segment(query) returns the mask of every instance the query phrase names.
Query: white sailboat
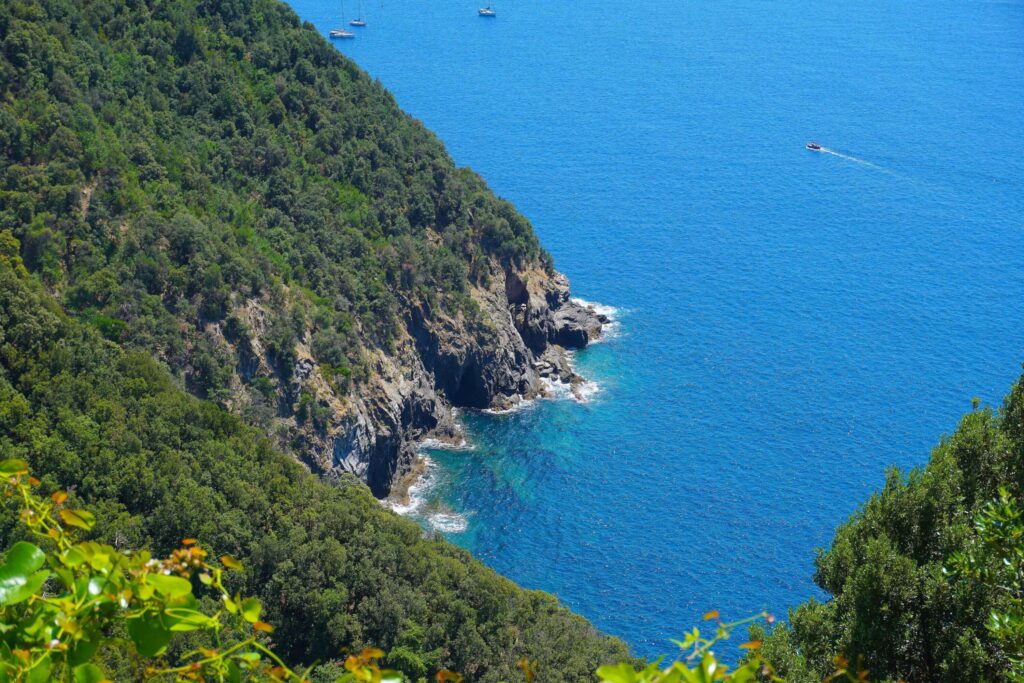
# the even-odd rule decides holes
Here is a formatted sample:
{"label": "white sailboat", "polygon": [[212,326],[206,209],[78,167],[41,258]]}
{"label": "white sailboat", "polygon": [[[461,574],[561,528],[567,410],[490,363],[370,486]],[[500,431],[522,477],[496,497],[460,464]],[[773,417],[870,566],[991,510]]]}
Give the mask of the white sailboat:
{"label": "white sailboat", "polygon": [[496,11],[489,6],[478,9],[479,16],[484,17],[496,17]]}
{"label": "white sailboat", "polygon": [[[356,37],[354,33],[343,28],[337,28],[329,30],[329,36],[333,39],[352,39]],[[342,1],[341,6],[342,23],[344,23],[344,4]]]}
{"label": "white sailboat", "polygon": [[358,13],[356,18],[349,22],[350,25],[356,27],[364,27],[368,24],[363,17],[362,4],[362,0],[359,0],[358,5]]}

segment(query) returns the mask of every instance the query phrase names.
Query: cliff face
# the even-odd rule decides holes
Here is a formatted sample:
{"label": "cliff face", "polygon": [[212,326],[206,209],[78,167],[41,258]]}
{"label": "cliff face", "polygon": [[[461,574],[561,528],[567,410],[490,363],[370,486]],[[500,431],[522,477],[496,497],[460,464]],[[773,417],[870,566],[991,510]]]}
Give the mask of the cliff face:
{"label": "cliff face", "polygon": [[[369,349],[370,378],[347,391],[340,391],[310,351],[307,338],[298,342],[290,380],[278,401],[270,431],[313,470],[332,479],[347,471],[365,481],[377,497],[386,496],[415,463],[417,443],[427,437],[455,442],[461,438],[452,408],[508,409],[522,400],[546,395],[550,381],[575,384],[581,381],[566,361],[566,349],[582,348],[600,333],[604,317],[570,300],[568,280],[539,266],[523,269],[507,268],[494,263],[488,287],[475,287],[470,294],[479,308],[479,316],[453,315],[423,302],[411,303],[403,316],[403,328],[391,349]],[[246,350],[218,334],[220,340],[239,359],[231,399],[233,409],[243,413],[259,398],[252,389],[256,377],[282,379],[271,354],[266,351],[266,303],[251,300],[238,312],[251,331]]]}
{"label": "cliff face", "polygon": [[353,471],[382,496],[413,462],[413,442],[427,435],[455,439],[451,407],[502,408],[544,392],[545,381],[574,381],[560,348],[581,347],[600,331],[600,319],[569,301],[567,282],[553,270],[528,221],[469,170],[457,168],[438,139],[398,108],[390,94],[276,0],[115,4],[93,1],[73,4],[33,0],[33,9],[7,18],[24,51],[0,56],[0,247],[16,254],[64,310],[123,347],[148,352],[164,364],[184,389],[240,414],[315,471],[330,476]]}

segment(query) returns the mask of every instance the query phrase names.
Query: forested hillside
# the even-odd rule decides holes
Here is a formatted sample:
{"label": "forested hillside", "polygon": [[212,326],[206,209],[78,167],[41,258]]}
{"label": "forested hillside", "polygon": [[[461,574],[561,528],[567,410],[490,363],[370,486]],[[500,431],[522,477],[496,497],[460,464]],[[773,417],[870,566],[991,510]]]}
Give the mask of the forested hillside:
{"label": "forested hillside", "polygon": [[[521,590],[443,540],[424,538],[420,527],[385,510],[361,483],[347,478],[334,485],[319,481],[238,419],[212,403],[187,396],[146,353],[122,351],[91,327],[68,319],[23,269],[19,277],[15,242],[6,241],[0,249],[0,455],[27,460],[46,490],[67,489],[76,504],[87,504],[97,515],[96,537],[121,548],[150,548],[159,553],[176,547],[182,538],[194,537],[217,553],[232,553],[247,566],[242,591],[261,596],[276,630],[273,641],[291,663],[328,661],[341,656],[343,649],[374,645],[390,651],[389,663],[416,678],[448,666],[478,681],[516,680],[520,675],[516,663],[521,656],[538,659],[548,681],[589,681],[596,665],[628,655],[622,642],[603,636],[544,593]],[[17,501],[8,500],[0,521],[4,546],[18,531]]]}
{"label": "forested hillside", "polygon": [[[0,6],[0,230],[18,240],[25,265],[66,310],[124,347],[146,350],[160,360],[189,392],[228,407],[319,472],[354,472],[382,496],[412,464],[412,441],[431,431],[452,437],[450,405],[503,405],[542,390],[535,362],[555,343],[583,345],[600,322],[568,301],[567,285],[553,270],[526,220],[487,189],[477,174],[455,167],[436,137],[397,108],[392,97],[277,0],[88,0],[13,0]],[[571,380],[571,370],[554,361],[555,373]]]}
{"label": "forested hillside", "polygon": [[[830,548],[818,556],[815,581],[833,597],[825,602],[811,601],[790,612],[790,624],[777,627],[768,639],[763,652],[792,683],[816,683],[835,669],[834,657],[840,654],[870,672],[872,680],[975,682],[1006,680],[1011,656],[1024,656],[1024,615],[1018,614],[1024,598],[1024,575],[1014,574],[1024,567],[1024,545],[1019,544],[985,574],[966,578],[952,572],[957,554],[980,558],[986,553],[975,525],[978,514],[1005,488],[1011,500],[1024,501],[1024,378],[1020,379],[1007,397],[1000,412],[979,408],[964,416],[954,434],[941,440],[926,466],[907,473],[889,471],[884,487],[838,530]],[[1005,615],[1007,630],[1017,636],[1002,643],[989,629],[993,614]],[[1007,533],[1020,533],[1020,523],[1008,518],[999,523]],[[1011,577],[1000,580],[999,571],[1004,565]]]}
{"label": "forested hillside", "polygon": [[[384,510],[371,495],[385,496],[411,467],[417,438],[456,437],[452,406],[501,407],[543,391],[542,378],[575,382],[561,347],[582,346],[601,330],[601,317],[576,304],[524,218],[472,173],[455,167],[436,138],[397,108],[392,97],[277,0],[6,0],[0,14],[0,457],[26,459],[45,492],[61,488],[97,514],[96,537],[119,547],[169,552],[186,536],[246,562],[238,588],[261,598],[275,627],[274,646],[293,664],[333,659],[346,647],[383,646],[389,662],[415,679],[449,667],[476,681],[516,680],[520,656],[537,660],[542,681],[589,681],[598,664],[627,658],[628,650],[543,594],[519,589],[447,543]],[[928,466],[907,475],[895,472],[818,558],[816,580],[833,598],[803,605],[765,636],[763,653],[789,681],[810,683],[831,675],[838,654],[862,665],[874,680],[1004,681],[1011,654],[988,627],[1022,598],[1021,579],[1011,586],[950,571],[952,559],[979,547],[975,518],[1003,486],[1018,501],[1024,491],[1024,386],[1018,382],[1000,412],[976,409],[935,450]],[[23,534],[9,501],[0,521],[3,542]]]}
{"label": "forested hillside", "polygon": [[[568,301],[568,287],[539,247],[527,221],[468,170],[456,169],[435,137],[397,108],[391,96],[278,1],[17,0],[0,4],[0,449],[5,457],[25,458],[47,488],[64,488],[103,519],[95,532],[118,547],[166,551],[187,536],[246,560],[245,590],[264,597],[280,651],[292,662],[327,661],[363,644],[387,648],[393,664],[415,678],[448,666],[482,682],[515,678],[519,657],[535,657],[559,680],[587,680],[597,664],[628,652],[541,593],[522,591],[442,540],[424,539],[420,527],[383,510],[357,478],[383,496],[411,465],[415,440],[428,433],[454,437],[451,405],[496,406],[539,391],[541,357],[550,376],[572,380],[556,344],[583,345],[601,326],[596,316]],[[16,532],[15,515],[3,516],[4,538]],[[284,452],[335,483],[320,483]]]}

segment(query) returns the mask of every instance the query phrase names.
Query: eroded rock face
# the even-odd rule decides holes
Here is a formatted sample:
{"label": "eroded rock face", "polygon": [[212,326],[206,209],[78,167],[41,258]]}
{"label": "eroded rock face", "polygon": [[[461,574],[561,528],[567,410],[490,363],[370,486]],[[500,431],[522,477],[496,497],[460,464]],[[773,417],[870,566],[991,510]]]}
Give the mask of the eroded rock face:
{"label": "eroded rock face", "polygon": [[554,314],[555,332],[551,341],[564,347],[571,348],[581,348],[600,335],[602,327],[601,323],[592,310],[573,304],[559,309]]}
{"label": "eroded rock face", "polygon": [[416,373],[413,380],[390,376],[373,383],[352,405],[352,410],[325,441],[325,449],[320,460],[320,468],[335,477],[342,472],[350,472],[366,482],[377,497],[386,496],[395,480],[407,472],[415,457],[415,443],[429,433],[441,437],[454,435],[454,425],[450,409],[426,381],[425,373]]}
{"label": "eroded rock face", "polygon": [[415,459],[415,442],[426,436],[444,439],[457,438],[451,407],[506,409],[525,398],[533,398],[545,392],[543,380],[573,383],[580,381],[566,361],[564,348],[583,348],[601,333],[602,316],[570,300],[568,282],[562,275],[538,269],[494,273],[492,288],[474,290],[473,297],[480,308],[482,321],[450,317],[423,304],[411,309],[405,324],[414,355],[397,364],[411,372],[412,381],[395,383],[382,374],[383,385],[368,392],[370,397],[381,392],[391,395],[391,401],[362,412],[349,433],[359,435],[335,441],[334,461],[363,478],[378,496],[386,494],[394,482],[409,471]]}
{"label": "eroded rock face", "polygon": [[[390,351],[373,350],[371,378],[340,396],[325,376],[309,348],[308,336],[296,346],[296,360],[270,430],[311,469],[332,478],[349,472],[366,482],[376,496],[383,497],[414,466],[417,442],[427,437],[453,441],[459,438],[452,408],[510,408],[523,399],[544,394],[546,382],[579,382],[566,359],[565,348],[582,348],[601,333],[601,317],[570,299],[567,279],[538,267],[524,270],[503,270],[496,266],[489,287],[471,291],[481,313],[472,319],[460,312],[455,318],[424,303],[409,306],[403,333]],[[250,301],[238,312],[253,333],[245,349],[239,348],[234,407],[244,414],[247,400],[258,403],[260,399],[250,389],[261,376],[281,381],[261,342],[267,317],[260,302]],[[296,404],[302,395],[313,402],[301,416]]]}

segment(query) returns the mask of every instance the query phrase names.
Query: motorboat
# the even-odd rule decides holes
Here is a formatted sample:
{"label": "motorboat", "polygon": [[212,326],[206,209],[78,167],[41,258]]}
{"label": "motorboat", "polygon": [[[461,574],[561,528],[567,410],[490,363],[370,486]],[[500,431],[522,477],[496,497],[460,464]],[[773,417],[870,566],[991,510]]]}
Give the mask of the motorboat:
{"label": "motorboat", "polygon": [[823,149],[821,145],[815,142],[808,142],[806,145],[806,149],[813,151],[822,151]]}

